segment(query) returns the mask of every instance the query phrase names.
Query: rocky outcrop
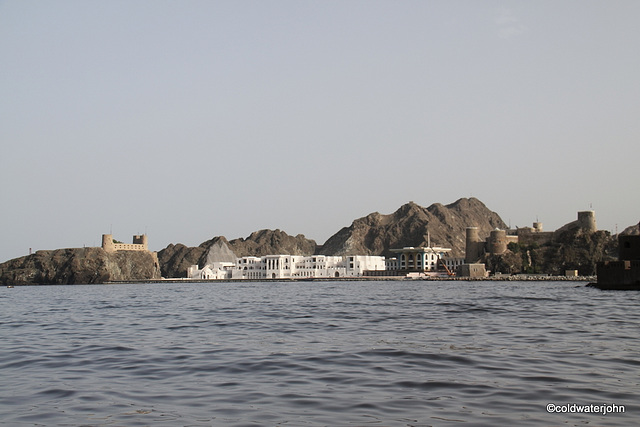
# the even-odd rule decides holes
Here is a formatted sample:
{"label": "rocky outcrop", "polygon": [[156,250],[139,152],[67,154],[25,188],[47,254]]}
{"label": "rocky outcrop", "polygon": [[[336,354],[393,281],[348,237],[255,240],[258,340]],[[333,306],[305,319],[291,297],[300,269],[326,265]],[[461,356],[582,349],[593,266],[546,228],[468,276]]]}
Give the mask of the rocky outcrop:
{"label": "rocky outcrop", "polygon": [[617,240],[607,231],[585,232],[573,229],[557,235],[552,243],[533,250],[534,257],[538,259],[541,265],[539,269],[545,273],[561,275],[567,270],[578,270],[578,274],[582,276],[596,275],[596,266],[599,262],[616,259],[617,247]]}
{"label": "rocky outcrop", "polygon": [[426,246],[430,237],[431,244],[452,248],[452,256],[459,257],[464,256],[466,228],[470,226],[478,227],[480,237],[487,237],[492,229],[498,228],[505,229],[506,225],[498,214],[488,209],[482,202],[475,198],[463,198],[447,206],[437,203],[425,208],[411,202],[401,206],[395,213],[384,215],[376,212],[356,220],[348,227],[342,229],[334,235],[319,249],[318,253],[328,255],[376,255],[393,256],[391,249],[409,246]]}
{"label": "rocky outcrop", "polygon": [[291,236],[278,229],[275,230],[262,230],[252,233],[246,238],[241,238],[228,241],[223,235],[204,242],[197,247],[188,247],[182,244],[170,245],[157,253],[160,263],[163,277],[170,278],[186,277],[187,269],[192,265],[197,265],[201,267],[214,262],[235,262],[236,258],[247,256],[259,256],[280,254],[303,255],[313,255],[317,246],[314,240],[306,239],[304,235]]}
{"label": "rocky outcrop", "polygon": [[316,252],[317,245],[314,240],[307,239],[304,235],[300,234],[294,237],[278,229],[274,230],[263,230],[251,233],[246,239],[241,238],[229,241],[229,247],[238,257],[249,256],[260,256],[281,254],[298,255],[312,255]]}
{"label": "rocky outcrop", "polygon": [[188,247],[183,244],[169,244],[166,248],[159,251],[158,254],[162,277],[169,278],[181,278],[186,277],[187,269],[192,265],[202,265],[201,260],[206,259],[207,249],[200,246],[196,247]]}
{"label": "rocky outcrop", "polygon": [[123,251],[112,253],[107,253],[101,248],[74,248],[72,249],[42,250],[31,255],[11,260],[0,265],[0,280],[3,285],[66,284],[97,284],[115,280],[120,281],[155,279],[160,278],[160,269],[156,254],[144,251]]}
{"label": "rocky outcrop", "polygon": [[626,235],[640,235],[640,223],[637,224],[626,228],[619,234]]}
{"label": "rocky outcrop", "polygon": [[488,270],[507,274],[522,273],[540,273],[556,275],[564,275],[567,270],[577,270],[580,276],[591,276],[596,274],[596,267],[597,263],[616,259],[616,255],[618,247],[616,239],[608,231],[587,231],[577,227],[569,227],[565,226],[554,232],[553,240],[541,245],[535,244],[511,243],[504,254],[497,255],[485,254],[481,261],[485,263]]}

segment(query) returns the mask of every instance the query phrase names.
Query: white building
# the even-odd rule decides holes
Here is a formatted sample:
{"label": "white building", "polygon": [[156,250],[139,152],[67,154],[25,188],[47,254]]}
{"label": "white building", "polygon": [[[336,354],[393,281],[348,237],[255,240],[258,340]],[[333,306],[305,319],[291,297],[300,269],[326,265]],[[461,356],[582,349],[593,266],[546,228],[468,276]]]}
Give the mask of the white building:
{"label": "white building", "polygon": [[205,280],[215,280],[232,279],[232,269],[235,265],[234,263],[224,262],[217,263],[209,264],[199,270],[197,265],[190,266],[187,271],[187,277]]}
{"label": "white building", "polygon": [[[385,271],[395,272],[399,275],[412,274],[420,274],[435,275],[444,273],[451,274],[456,271],[457,267],[464,263],[464,258],[454,258],[449,256],[450,248],[430,247],[409,247],[391,250],[398,255],[394,258],[386,259],[382,256],[357,255],[343,256],[335,256],[317,255],[309,256],[287,255],[269,255],[261,257],[247,257],[237,258],[235,263],[229,262],[216,262],[205,265],[201,270],[196,264],[188,268],[187,275],[189,279],[210,280],[251,279],[256,280],[273,279],[320,278],[339,278],[362,277],[366,271]],[[388,275],[383,272],[378,275]]]}
{"label": "white building", "polygon": [[261,257],[246,257],[238,258],[236,263],[216,263],[204,266],[201,270],[196,264],[188,268],[187,274],[189,278],[205,280],[234,279],[272,279],[295,278],[319,278],[360,277],[368,270],[386,270],[385,258],[381,256],[365,256],[361,255],[345,256],[329,256],[321,255],[307,256],[285,255],[268,255]]}
{"label": "white building", "polygon": [[458,266],[459,266],[465,263],[465,258],[463,257],[453,258],[455,257],[449,257],[448,256],[441,258],[444,263],[449,271],[450,272],[455,273],[457,270]]}
{"label": "white building", "polygon": [[[391,251],[397,254],[394,265],[393,266],[395,270],[410,272],[434,272],[440,270],[445,270],[454,271],[458,264],[464,260],[460,258],[453,258],[448,256],[451,251],[451,248],[446,248],[434,246],[426,247],[405,247],[401,249],[391,249]],[[443,263],[446,267],[446,269],[443,267]]]}

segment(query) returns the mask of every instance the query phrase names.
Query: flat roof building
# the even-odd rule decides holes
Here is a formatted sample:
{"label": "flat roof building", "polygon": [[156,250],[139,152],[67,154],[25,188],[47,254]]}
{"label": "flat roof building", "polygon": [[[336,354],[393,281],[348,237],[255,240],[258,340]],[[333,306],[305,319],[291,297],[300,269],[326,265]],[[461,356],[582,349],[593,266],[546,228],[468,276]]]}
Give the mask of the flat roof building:
{"label": "flat roof building", "polygon": [[405,247],[401,249],[391,249],[391,252],[396,253],[397,265],[397,269],[400,271],[415,272],[428,272],[438,270],[441,264],[439,261],[452,251],[450,248],[436,247]]}

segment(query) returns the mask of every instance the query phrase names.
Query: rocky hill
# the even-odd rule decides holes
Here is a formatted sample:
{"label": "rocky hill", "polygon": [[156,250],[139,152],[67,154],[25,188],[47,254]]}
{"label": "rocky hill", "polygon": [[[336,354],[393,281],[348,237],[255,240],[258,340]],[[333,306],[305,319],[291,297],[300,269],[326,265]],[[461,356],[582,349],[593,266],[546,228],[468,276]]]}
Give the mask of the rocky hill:
{"label": "rocky hill", "polygon": [[556,275],[564,275],[567,270],[577,270],[579,275],[584,276],[596,275],[596,263],[616,259],[618,250],[617,238],[606,231],[586,232],[577,228],[566,227],[555,232],[553,241],[541,245],[535,244],[509,244],[506,253],[499,255],[492,255],[486,254],[482,260],[489,271],[509,274],[520,273],[540,273]]}
{"label": "rocky hill", "polygon": [[251,233],[250,237],[231,240],[228,247],[239,257],[248,256],[259,256],[280,254],[301,255],[311,255],[315,253],[318,244],[313,240],[307,239],[304,235],[300,234],[294,237],[278,229],[274,230],[263,230]]}
{"label": "rocky hill", "polygon": [[619,234],[626,235],[640,235],[640,223],[637,224],[626,228]]}
{"label": "rocky hill", "polygon": [[482,202],[475,198],[463,198],[447,206],[437,203],[425,208],[410,201],[391,214],[385,215],[376,212],[354,221],[349,227],[345,227],[329,239],[317,252],[327,255],[351,255],[351,254],[392,256],[390,249],[412,246],[416,247],[428,245],[429,236],[432,246],[452,247],[452,256],[459,257],[464,256],[466,228],[470,226],[478,226],[480,238],[486,238],[494,228],[505,229],[506,225],[498,214],[488,209]]}
{"label": "rocky hill", "polygon": [[156,279],[160,278],[160,270],[157,258],[154,253],[138,251],[125,251],[114,253],[107,253],[101,248],[74,248],[72,249],[42,250],[30,255],[8,261],[0,265],[0,282],[4,285],[59,284],[96,284],[114,280],[133,280]]}
{"label": "rocky hill", "polygon": [[182,244],[170,245],[157,253],[161,267],[163,277],[185,277],[187,268],[192,265],[204,266],[213,262],[235,262],[236,257],[273,255],[278,254],[305,255],[311,255],[315,253],[317,246],[314,240],[306,239],[304,235],[300,234],[294,237],[280,230],[261,230],[253,233],[246,238],[241,238],[228,241],[223,235],[204,242],[197,247],[188,247]]}

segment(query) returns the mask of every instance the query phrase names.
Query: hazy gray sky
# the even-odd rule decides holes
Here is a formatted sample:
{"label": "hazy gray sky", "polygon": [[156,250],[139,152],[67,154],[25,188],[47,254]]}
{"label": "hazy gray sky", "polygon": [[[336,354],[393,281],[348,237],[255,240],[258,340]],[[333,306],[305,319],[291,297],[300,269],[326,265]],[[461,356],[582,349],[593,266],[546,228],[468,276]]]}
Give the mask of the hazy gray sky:
{"label": "hazy gray sky", "polygon": [[151,249],[159,250],[171,243],[197,244],[219,234],[233,239],[263,228],[279,228],[293,235],[302,233],[320,243],[353,220],[373,212],[390,213],[409,200],[425,206],[475,196],[513,226],[527,226],[538,218],[549,231],[575,219],[577,211],[595,209],[599,228],[614,231],[640,221],[639,171],[640,141],[640,1],[450,1],[374,1],[370,0],[310,1],[31,1],[0,1],[0,201],[0,262],[35,250],[100,245],[100,235],[112,230],[116,238],[130,243],[132,234],[148,232]]}

